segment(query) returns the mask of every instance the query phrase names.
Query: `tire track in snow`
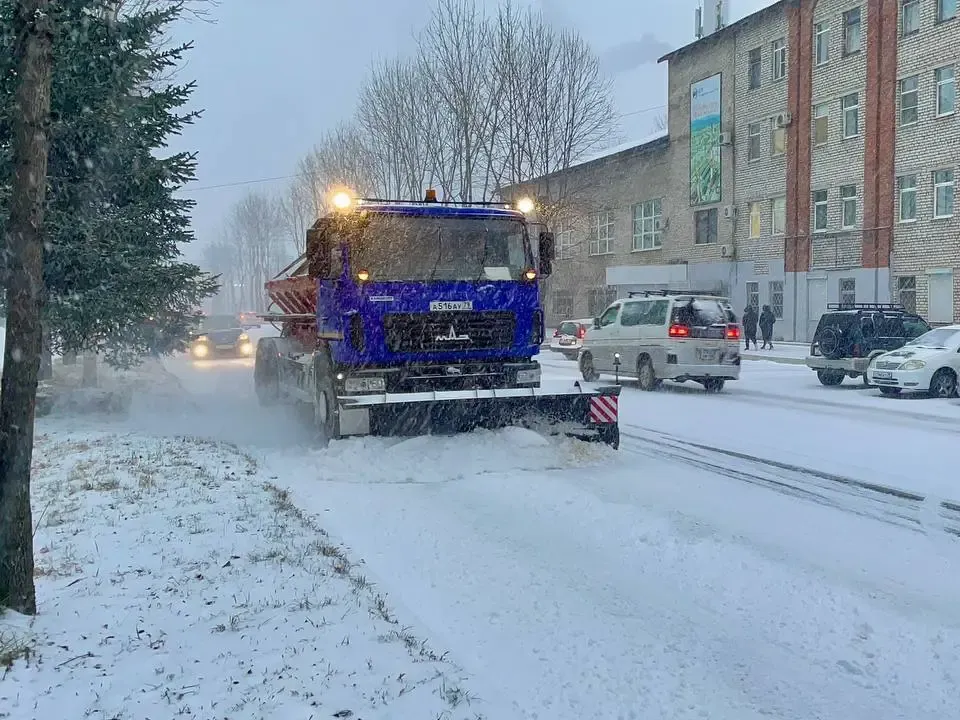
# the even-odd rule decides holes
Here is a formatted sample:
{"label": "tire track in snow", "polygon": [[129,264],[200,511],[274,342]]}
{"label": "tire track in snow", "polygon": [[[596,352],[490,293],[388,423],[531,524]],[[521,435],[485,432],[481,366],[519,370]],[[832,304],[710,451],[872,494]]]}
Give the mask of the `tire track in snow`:
{"label": "tire track in snow", "polygon": [[960,503],[927,497],[918,493],[739,452],[694,442],[657,430],[621,422],[621,437],[631,442],[622,443],[621,450],[682,463],[733,479],[772,489],[778,492],[861,516],[871,518],[919,532],[925,532],[933,526],[955,536],[960,536]]}

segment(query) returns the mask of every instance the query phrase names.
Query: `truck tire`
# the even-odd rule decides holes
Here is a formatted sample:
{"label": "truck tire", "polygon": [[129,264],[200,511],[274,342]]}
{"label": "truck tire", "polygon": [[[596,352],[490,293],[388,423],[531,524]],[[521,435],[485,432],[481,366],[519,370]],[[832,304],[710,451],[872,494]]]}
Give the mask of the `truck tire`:
{"label": "truck tire", "polygon": [[269,406],[274,405],[279,401],[280,391],[280,380],[279,353],[277,345],[273,338],[261,338],[258,342],[255,358],[254,379],[256,393],[260,406]]}
{"label": "truck tire", "polygon": [[313,405],[314,413],[314,423],[320,445],[325,446],[332,440],[340,439],[340,432],[337,394],[334,379],[333,365],[328,352],[322,350],[314,353],[314,401]]}

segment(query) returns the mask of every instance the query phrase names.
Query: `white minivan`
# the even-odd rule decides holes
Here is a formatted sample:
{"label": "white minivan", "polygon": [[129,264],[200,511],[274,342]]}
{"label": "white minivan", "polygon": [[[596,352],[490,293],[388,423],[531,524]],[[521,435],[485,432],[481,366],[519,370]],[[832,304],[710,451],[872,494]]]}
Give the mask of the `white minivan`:
{"label": "white minivan", "polygon": [[681,382],[692,380],[702,384],[708,392],[720,392],[726,380],[738,380],[740,372],[740,327],[728,298],[704,293],[650,291],[634,293],[613,303],[596,319],[584,338],[578,361],[581,374],[586,381],[596,381],[601,373],[616,373],[637,379],[642,390],[654,390],[665,379]]}

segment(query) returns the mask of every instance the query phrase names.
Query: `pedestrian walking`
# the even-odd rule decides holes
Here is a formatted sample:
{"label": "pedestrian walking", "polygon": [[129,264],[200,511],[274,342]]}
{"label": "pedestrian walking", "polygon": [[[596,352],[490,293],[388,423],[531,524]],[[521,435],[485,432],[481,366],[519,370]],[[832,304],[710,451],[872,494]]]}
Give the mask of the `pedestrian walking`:
{"label": "pedestrian walking", "polygon": [[776,319],[769,305],[764,305],[761,313],[759,317],[759,326],[763,341],[762,348],[766,348],[773,349],[772,339],[773,333],[773,329]]}
{"label": "pedestrian walking", "polygon": [[755,349],[757,349],[757,336],[758,316],[756,308],[751,304],[746,307],[743,313],[742,322],[743,330],[745,341],[745,349],[749,350],[751,341],[752,341]]}

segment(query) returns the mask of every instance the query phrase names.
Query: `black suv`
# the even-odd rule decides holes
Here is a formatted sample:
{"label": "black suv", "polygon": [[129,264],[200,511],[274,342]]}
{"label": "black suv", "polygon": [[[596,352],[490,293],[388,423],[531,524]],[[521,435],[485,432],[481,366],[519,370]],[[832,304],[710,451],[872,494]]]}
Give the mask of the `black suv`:
{"label": "black suv", "polygon": [[818,378],[824,386],[838,386],[847,375],[852,378],[861,377],[867,386],[866,370],[874,358],[883,353],[900,348],[908,341],[930,330],[930,326],[920,317],[895,304],[868,303],[842,304],[832,303],[827,305],[827,311],[821,317],[812,341],[809,355],[806,359],[806,365],[816,371]]}

